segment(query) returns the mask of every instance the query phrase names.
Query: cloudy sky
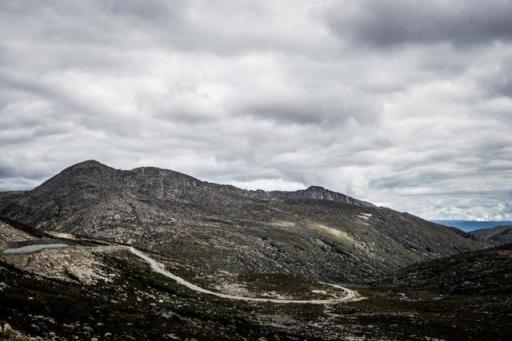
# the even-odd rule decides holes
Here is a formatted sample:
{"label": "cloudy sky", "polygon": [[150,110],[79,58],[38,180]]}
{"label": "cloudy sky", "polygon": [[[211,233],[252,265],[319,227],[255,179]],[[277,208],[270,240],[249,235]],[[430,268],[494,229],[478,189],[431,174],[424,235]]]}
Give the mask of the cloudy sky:
{"label": "cloudy sky", "polygon": [[91,158],[124,170],[149,165],[177,170],[205,180],[251,188],[295,190],[315,184],[427,218],[512,219],[512,1],[508,0],[342,0],[284,0],[268,1],[212,0],[99,0],[95,1],[47,0],[1,0],[0,13],[0,190],[32,188],[68,165]]}

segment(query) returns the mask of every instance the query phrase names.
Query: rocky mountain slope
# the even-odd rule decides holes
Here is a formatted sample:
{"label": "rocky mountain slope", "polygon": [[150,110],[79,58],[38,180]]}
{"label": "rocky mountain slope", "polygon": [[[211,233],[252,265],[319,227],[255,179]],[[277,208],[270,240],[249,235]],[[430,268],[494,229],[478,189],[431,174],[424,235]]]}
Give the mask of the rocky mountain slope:
{"label": "rocky mountain slope", "polygon": [[447,295],[512,295],[512,243],[493,248],[464,253],[452,256],[416,264],[402,269],[392,276],[382,281],[383,284],[437,292]]}
{"label": "rocky mountain slope", "polygon": [[[388,311],[413,311],[416,318],[411,323],[416,324],[414,335],[420,334],[422,329],[428,330],[431,336],[424,339],[429,340],[435,334],[435,339],[454,340],[511,340],[512,333],[512,245],[509,244],[483,250],[479,250],[415,264],[376,281],[368,293],[361,291],[370,298],[364,303],[378,307],[384,303]],[[392,302],[398,297],[399,302]]]}
{"label": "rocky mountain slope", "polygon": [[0,196],[0,216],[41,230],[66,232],[119,243],[130,244],[159,253],[201,269],[206,273],[225,271],[232,273],[288,273],[341,281],[365,280],[419,261],[436,258],[483,247],[486,243],[474,240],[447,228],[421,219],[412,215],[377,206],[319,187],[311,187],[305,190],[290,192],[246,191],[233,186],[208,183],[174,171],[148,167],[129,170],[118,170],[94,161],[87,161],[70,167],[31,191],[11,193]]}
{"label": "rocky mountain slope", "polygon": [[496,226],[496,227],[477,230],[471,232],[471,234],[478,239],[500,245],[508,244],[512,243],[512,225],[510,226]]}

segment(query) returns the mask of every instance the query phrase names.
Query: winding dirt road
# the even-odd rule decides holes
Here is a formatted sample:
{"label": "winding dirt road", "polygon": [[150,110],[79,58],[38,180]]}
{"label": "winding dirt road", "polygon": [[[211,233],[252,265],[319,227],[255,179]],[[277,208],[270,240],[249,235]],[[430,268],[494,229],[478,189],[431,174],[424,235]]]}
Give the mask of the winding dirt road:
{"label": "winding dirt road", "polygon": [[237,296],[215,292],[202,288],[164,269],[164,266],[153,259],[145,253],[132,247],[126,247],[130,252],[148,263],[153,271],[173,280],[177,282],[177,283],[197,292],[227,299],[252,302],[262,302],[284,304],[334,304],[358,301],[364,299],[364,297],[360,296],[357,292],[339,285],[324,283],[322,283],[341,290],[346,294],[344,296],[327,299],[311,300],[272,299],[270,298],[260,298]]}

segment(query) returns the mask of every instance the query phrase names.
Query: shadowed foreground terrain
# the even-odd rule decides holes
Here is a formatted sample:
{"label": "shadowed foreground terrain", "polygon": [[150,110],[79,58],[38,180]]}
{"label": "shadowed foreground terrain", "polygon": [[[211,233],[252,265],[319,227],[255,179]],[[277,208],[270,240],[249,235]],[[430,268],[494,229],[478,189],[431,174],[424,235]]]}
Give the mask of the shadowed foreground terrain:
{"label": "shadowed foreground terrain", "polygon": [[[512,300],[511,296],[512,250],[510,246],[467,253],[411,266],[393,275],[371,283],[345,284],[367,298],[361,301],[332,305],[288,305],[267,303],[234,301],[196,293],[150,270],[148,265],[125,249],[87,241],[64,239],[40,239],[4,223],[2,228],[27,238],[23,244],[67,242],[70,247],[27,254],[3,254],[0,259],[0,321],[3,326],[6,322],[15,330],[8,333],[52,339],[55,335],[64,340],[99,338],[103,340],[212,340],[217,339],[246,340],[342,340],[508,340],[512,335]],[[216,291],[228,288],[236,283],[244,295],[262,296],[266,294],[300,298],[315,298],[322,284],[293,276],[256,273],[213,278],[196,276],[196,269],[175,262],[163,255],[151,255],[168,269],[198,284]]]}

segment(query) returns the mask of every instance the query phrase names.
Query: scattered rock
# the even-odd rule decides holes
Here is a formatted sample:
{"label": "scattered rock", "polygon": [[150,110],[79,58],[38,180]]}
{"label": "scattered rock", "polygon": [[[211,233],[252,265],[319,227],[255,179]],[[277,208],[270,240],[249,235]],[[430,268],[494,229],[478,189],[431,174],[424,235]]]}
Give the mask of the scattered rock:
{"label": "scattered rock", "polygon": [[9,323],[5,323],[3,327],[3,332],[4,336],[10,336],[13,332],[13,330],[10,324]]}

